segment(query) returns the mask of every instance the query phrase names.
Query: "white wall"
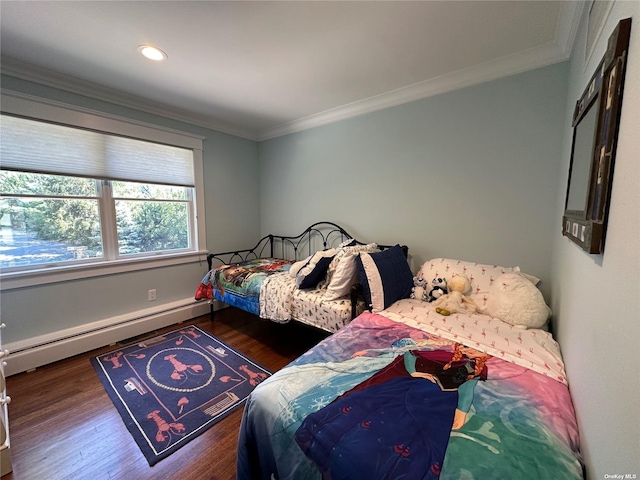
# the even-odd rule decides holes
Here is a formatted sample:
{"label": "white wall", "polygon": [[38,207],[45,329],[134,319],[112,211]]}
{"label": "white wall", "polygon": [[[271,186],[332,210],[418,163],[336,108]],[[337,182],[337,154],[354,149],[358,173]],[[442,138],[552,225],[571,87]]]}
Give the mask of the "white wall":
{"label": "white wall", "polygon": [[507,266],[520,265],[522,269],[543,279],[542,290],[548,292],[553,238],[558,234],[561,221],[556,215],[557,178],[560,174],[566,95],[567,64],[563,63],[293,134],[259,143],[261,233],[298,232],[311,223],[321,220],[335,221],[362,241],[408,244],[414,272],[425,260],[441,256]]}
{"label": "white wall", "polygon": [[563,236],[555,235],[552,276],[553,308],[556,315],[556,335],[562,347],[581,434],[583,452],[590,479],[601,479],[614,474],[634,474],[640,476],[640,374],[636,368],[638,345],[640,338],[640,26],[640,2],[617,0],[614,5],[592,59],[585,67],[585,20],[581,26],[570,63],[569,94],[571,101],[565,113],[565,132],[561,176],[558,184],[556,218],[560,218],[563,210],[571,145],[571,119],[575,102],[581,95],[605,50],[608,37],[620,19],[633,16],[627,70],[605,250],[603,255],[588,255]]}

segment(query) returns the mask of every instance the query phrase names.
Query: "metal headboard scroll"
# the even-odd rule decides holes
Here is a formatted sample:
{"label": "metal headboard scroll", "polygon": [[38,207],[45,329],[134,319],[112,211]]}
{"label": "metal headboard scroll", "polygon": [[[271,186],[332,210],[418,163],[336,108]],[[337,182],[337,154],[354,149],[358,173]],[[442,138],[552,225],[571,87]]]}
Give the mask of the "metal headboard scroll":
{"label": "metal headboard scroll", "polygon": [[[250,249],[240,250],[210,254],[206,257],[210,269],[212,269],[214,259],[222,264],[238,263],[252,259],[263,258],[267,256],[281,258],[297,261],[318,251],[334,247],[346,240],[352,239],[358,244],[364,243],[356,240],[343,228],[332,222],[316,222],[297,236],[267,235],[260,239],[254,247]],[[308,252],[303,258],[302,252]]]}
{"label": "metal headboard scroll", "polygon": [[[280,258],[285,258],[295,260],[299,260],[304,256],[308,256],[320,250],[325,250],[329,248],[334,247],[346,240],[354,238],[345,230],[333,222],[319,222],[312,225],[299,235],[295,236],[280,236],[272,235],[272,247],[271,256],[273,257],[274,253]],[[306,255],[302,253],[306,251]]]}

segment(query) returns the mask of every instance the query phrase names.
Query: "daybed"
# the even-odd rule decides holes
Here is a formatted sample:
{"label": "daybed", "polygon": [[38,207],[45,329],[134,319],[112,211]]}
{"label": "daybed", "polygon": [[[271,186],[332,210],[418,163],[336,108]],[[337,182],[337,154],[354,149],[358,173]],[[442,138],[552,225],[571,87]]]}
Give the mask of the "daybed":
{"label": "daybed", "polygon": [[[365,312],[257,387],[246,403],[239,435],[237,479],[368,479],[570,479],[583,478],[577,425],[558,345],[546,330],[512,325],[508,316],[502,320],[483,313],[486,307],[480,305],[480,312],[462,311],[442,316],[433,304],[419,299],[404,298]],[[443,276],[448,279],[455,273],[463,273],[471,279],[472,294],[478,303],[490,304],[493,296],[506,286],[508,278],[524,278],[518,270],[447,259],[437,259],[424,263],[418,276]],[[535,277],[526,277],[533,287]]]}
{"label": "daybed", "polygon": [[[330,332],[338,330],[367,308],[360,292],[356,274],[356,257],[359,252],[378,252],[392,247],[373,243],[366,244],[357,240],[341,227],[331,222],[319,222],[312,225],[296,236],[266,235],[251,249],[209,254],[207,258],[208,270],[197,289],[195,296],[196,300],[207,300],[212,303],[214,299],[257,315],[281,323],[296,320]],[[402,250],[406,264],[407,247],[394,246]],[[213,321],[215,311],[211,305],[211,315]]]}

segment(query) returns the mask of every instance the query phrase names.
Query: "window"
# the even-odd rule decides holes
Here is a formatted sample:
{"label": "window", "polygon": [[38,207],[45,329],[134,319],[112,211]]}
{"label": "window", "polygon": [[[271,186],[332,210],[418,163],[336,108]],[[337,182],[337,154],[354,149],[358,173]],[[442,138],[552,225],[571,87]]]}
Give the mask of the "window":
{"label": "window", "polygon": [[118,253],[122,255],[187,249],[191,246],[189,225],[190,199],[191,193],[189,188],[148,184],[140,184],[129,182],[112,182],[112,194],[115,204],[118,244]]}
{"label": "window", "polygon": [[103,258],[103,248],[98,187],[96,180],[61,176],[15,172],[0,170],[0,269],[23,269],[30,266],[64,262],[87,258]]}
{"label": "window", "polygon": [[[0,266],[3,270],[51,264],[58,265],[63,262],[85,263],[93,259],[112,260],[142,254],[154,254],[190,250],[193,245],[189,217],[191,206],[191,188],[104,180],[0,170]],[[110,245],[109,238],[102,235],[110,230],[101,226],[114,222],[106,212],[115,212],[116,242]]]}
{"label": "window", "polygon": [[[23,273],[44,268],[120,264],[135,260],[138,266],[146,259],[197,253],[203,242],[203,226],[198,224],[197,200],[201,193],[196,192],[196,176],[201,167],[201,140],[141,124],[56,106],[52,111],[40,107],[45,119],[24,118],[12,112],[3,112],[1,117],[0,162],[0,268],[3,273]],[[95,124],[108,128],[99,131]],[[92,130],[81,126],[91,124]]]}

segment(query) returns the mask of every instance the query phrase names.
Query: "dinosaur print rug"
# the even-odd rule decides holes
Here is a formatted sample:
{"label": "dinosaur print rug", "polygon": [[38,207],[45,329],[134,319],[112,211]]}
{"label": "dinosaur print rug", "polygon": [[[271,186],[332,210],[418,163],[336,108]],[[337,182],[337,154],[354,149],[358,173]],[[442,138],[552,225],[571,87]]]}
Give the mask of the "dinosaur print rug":
{"label": "dinosaur print rug", "polygon": [[186,326],[177,330],[158,336],[91,358],[92,363],[104,387],[139,447],[151,466],[181,447],[241,405],[257,385],[270,376],[271,372],[216,338],[194,326]]}

